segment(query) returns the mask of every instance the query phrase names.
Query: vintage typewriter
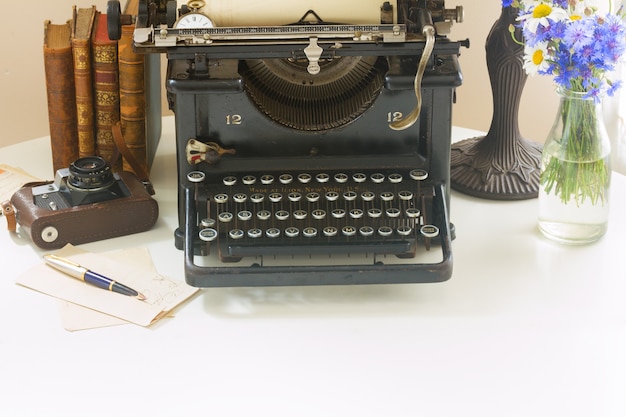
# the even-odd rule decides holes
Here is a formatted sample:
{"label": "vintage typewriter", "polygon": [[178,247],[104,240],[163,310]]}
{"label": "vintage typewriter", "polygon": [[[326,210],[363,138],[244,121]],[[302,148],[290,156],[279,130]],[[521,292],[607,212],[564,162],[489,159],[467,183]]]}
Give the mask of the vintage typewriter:
{"label": "vintage typewriter", "polygon": [[[237,1],[237,7],[254,21],[255,6],[277,4],[301,11],[291,21],[267,25],[225,25],[210,15],[215,2],[192,1],[178,8],[176,1],[140,1],[135,23],[134,44],[138,52],[167,54],[168,64],[166,83],[169,104],[175,115],[179,185],[179,227],[174,234],[177,248],[185,250],[185,273],[188,284],[201,287],[437,282],[447,280],[452,274],[451,242],[455,233],[449,219],[449,169],[452,103],[462,79],[458,61],[461,47],[469,47],[469,41],[450,41],[447,36],[453,23],[462,21],[462,7],[447,9],[443,0],[354,1],[345,18],[327,17],[335,6],[330,1],[255,2]],[[118,2],[108,2],[109,34],[113,39],[128,16],[120,15]],[[371,21],[354,21],[357,17],[365,12],[375,16]]]}

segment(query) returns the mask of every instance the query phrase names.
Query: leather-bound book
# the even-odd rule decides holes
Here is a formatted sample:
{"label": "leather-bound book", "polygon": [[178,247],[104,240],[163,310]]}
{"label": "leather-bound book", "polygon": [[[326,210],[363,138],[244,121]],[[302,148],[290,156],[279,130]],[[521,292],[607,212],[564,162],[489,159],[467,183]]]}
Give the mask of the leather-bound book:
{"label": "leather-bound book", "polygon": [[[146,108],[144,84],[144,56],[134,52],[132,46],[134,25],[124,25],[122,28],[121,37],[118,44],[120,98],[120,113],[121,125],[125,143],[130,152],[146,173],[148,171],[146,143]],[[130,164],[124,159],[123,169],[127,171],[134,171]]]}
{"label": "leather-bound book", "polygon": [[117,41],[109,40],[107,29],[107,19],[106,14],[97,14],[95,26],[95,30],[92,42],[94,91],[96,146],[98,154],[109,162],[114,170],[121,168],[121,163],[111,160],[112,156],[116,154],[112,128],[113,124],[120,121],[119,96],[118,61]]}
{"label": "leather-bound book", "polygon": [[71,45],[71,25],[69,21],[64,24],[53,24],[48,19],[44,23],[44,40],[43,44],[45,78],[46,86],[53,168],[54,172],[59,169],[68,167],[78,156],[78,143],[76,125],[76,110],[72,52]]}
{"label": "leather-bound book", "polygon": [[94,121],[94,104],[92,76],[91,39],[96,13],[96,7],[84,8],[77,9],[74,5],[73,10],[73,24],[72,47],[74,62],[74,75],[76,95],[78,146],[79,157],[92,156],[96,154],[95,128]]}

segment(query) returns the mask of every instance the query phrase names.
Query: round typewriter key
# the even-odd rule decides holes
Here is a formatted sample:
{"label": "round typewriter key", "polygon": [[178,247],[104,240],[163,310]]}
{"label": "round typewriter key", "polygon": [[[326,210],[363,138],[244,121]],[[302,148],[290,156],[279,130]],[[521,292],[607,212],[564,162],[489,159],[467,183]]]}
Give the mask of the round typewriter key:
{"label": "round typewriter key", "polygon": [[229,196],[226,194],[218,194],[214,196],[214,201],[218,204],[224,204],[229,200]]}
{"label": "round typewriter key", "polygon": [[269,196],[270,201],[274,203],[280,202],[282,199],[282,195],[279,193],[271,193]]}
{"label": "round typewriter key", "polygon": [[401,212],[399,209],[395,208],[389,208],[385,210],[386,215],[390,218],[396,218],[400,216]]}
{"label": "round typewriter key", "polygon": [[270,228],[266,230],[266,236],[270,238],[275,238],[280,236],[280,230],[277,228]]}
{"label": "round typewriter key", "polygon": [[419,209],[415,208],[407,208],[405,212],[406,216],[410,218],[416,218],[420,216],[421,212]]}
{"label": "round typewriter key", "polygon": [[245,236],[245,232],[243,230],[239,229],[234,229],[229,232],[229,236],[233,239],[240,239],[244,237]]}
{"label": "round typewriter key", "polygon": [[393,233],[393,229],[387,226],[383,226],[378,229],[378,233],[380,236],[387,237],[392,235]]}
{"label": "round typewriter key", "polygon": [[247,185],[251,185],[255,184],[257,180],[256,177],[255,177],[251,175],[247,175],[242,178],[242,180],[243,184]]}
{"label": "round typewriter key", "polygon": [[312,177],[310,174],[306,173],[302,173],[297,176],[299,183],[305,184],[309,183],[312,179]]}
{"label": "round typewriter key", "polygon": [[411,228],[407,226],[400,226],[397,230],[398,234],[402,236],[409,236],[412,232],[412,228]]}
{"label": "round typewriter key", "polygon": [[372,192],[368,191],[361,193],[361,197],[364,201],[369,202],[373,201],[375,198],[375,194]]}
{"label": "round typewriter key", "polygon": [[308,238],[311,238],[317,236],[317,231],[315,228],[311,227],[306,227],[303,231],[303,235]]}
{"label": "round typewriter key", "polygon": [[323,234],[328,237],[332,237],[337,235],[338,230],[334,227],[330,226],[328,226],[323,229]]}
{"label": "round typewriter key", "polygon": [[343,196],[346,201],[354,201],[357,197],[357,193],[353,191],[348,191],[343,193]]}
{"label": "round typewriter key", "polygon": [[393,201],[394,197],[394,194],[390,192],[382,192],[380,196],[382,200],[386,202]]}
{"label": "round typewriter key", "polygon": [[203,228],[207,228],[214,227],[216,222],[215,221],[214,219],[210,218],[206,218],[201,220],[200,224]]}
{"label": "round typewriter key", "polygon": [[237,182],[237,178],[233,176],[228,176],[224,178],[223,179],[223,184],[226,186],[232,186],[236,184]]}
{"label": "round typewriter key", "polygon": [[261,177],[261,183],[265,185],[273,184],[274,178],[272,175],[264,175],[262,176]]}
{"label": "round typewriter key", "polygon": [[378,218],[382,216],[382,212],[380,209],[376,208],[372,208],[367,211],[368,216],[371,218]]}
{"label": "round typewriter key", "polygon": [[247,199],[247,195],[242,193],[238,193],[233,195],[233,200],[237,203],[245,203]]}
{"label": "round typewriter key", "polygon": [[289,174],[283,174],[279,176],[279,181],[283,184],[290,184],[293,180],[293,176]]}
{"label": "round typewriter key", "polygon": [[308,193],[306,196],[307,201],[312,203],[315,202],[319,201],[320,197],[320,194],[316,192],[310,192],[312,193]]}
{"label": "round typewriter key", "polygon": [[339,219],[344,218],[346,214],[345,210],[343,209],[333,209],[331,213],[332,217]]}
{"label": "round typewriter key", "polygon": [[262,230],[257,228],[254,228],[249,230],[248,229],[247,236],[254,239],[262,237],[262,233],[263,234]]}
{"label": "round typewriter key", "polygon": [[398,194],[399,198],[404,201],[408,201],[412,200],[414,196],[412,192],[408,191],[400,191]]}
{"label": "round typewriter key", "polygon": [[375,173],[370,176],[371,181],[377,184],[383,183],[385,179],[385,177],[383,174],[379,173]]}
{"label": "round typewriter key", "polygon": [[313,210],[312,213],[313,218],[317,220],[321,220],[325,218],[326,217],[326,213],[325,211],[320,209],[315,209],[317,210]]}
{"label": "round typewriter key", "polygon": [[205,179],[205,175],[203,172],[199,171],[192,171],[187,174],[187,178],[189,182],[193,183],[197,183],[201,182]]}
{"label": "round typewriter key", "polygon": [[289,227],[285,229],[285,235],[288,237],[297,237],[299,234],[299,229],[295,227]]}
{"label": "round typewriter key", "polygon": [[302,196],[300,193],[296,192],[292,192],[288,194],[288,199],[293,202],[297,202],[301,200]]}
{"label": "round typewriter key", "polygon": [[288,219],[289,217],[289,212],[288,212],[285,210],[280,210],[276,212],[275,215],[277,219],[283,221]]}
{"label": "round typewriter key", "polygon": [[348,181],[348,177],[346,174],[342,173],[338,173],[334,175],[334,178],[336,182],[342,184],[347,182]]}
{"label": "round typewriter key", "polygon": [[250,196],[250,198],[253,203],[261,203],[263,202],[265,197],[264,195],[259,193],[255,193]]}
{"label": "round typewriter key", "polygon": [[428,177],[428,172],[420,169],[415,169],[410,172],[410,175],[411,179],[418,181],[422,181],[427,179]]}
{"label": "round typewriter key", "polygon": [[342,234],[345,236],[350,237],[356,235],[357,230],[356,229],[355,227],[351,226],[344,226],[342,229]]}
{"label": "round typewriter key", "polygon": [[199,231],[199,238],[207,243],[216,239],[218,235],[218,233],[215,229],[211,228],[205,228]]}
{"label": "round typewriter key", "polygon": [[328,201],[333,202],[337,200],[339,196],[340,195],[336,192],[332,191],[328,192],[327,192],[325,196]]}
{"label": "round typewriter key", "polygon": [[243,221],[247,221],[251,219],[253,215],[251,214],[253,213],[247,210],[243,210],[243,211],[238,212],[237,216],[239,217],[237,218]]}
{"label": "round typewriter key", "polygon": [[420,232],[424,237],[431,238],[437,237],[439,234],[439,230],[437,226],[431,225],[425,225],[420,228]]}
{"label": "round typewriter key", "polygon": [[362,183],[366,181],[367,180],[367,176],[365,174],[361,173],[354,173],[352,179],[353,177],[353,181],[357,183]]}
{"label": "round typewriter key", "polygon": [[306,219],[306,218],[308,214],[306,211],[302,210],[295,210],[293,214],[295,219],[300,220]]}
{"label": "round typewriter key", "polygon": [[232,221],[234,216],[233,215],[232,213],[228,212],[223,212],[218,215],[218,220],[223,223],[227,223]]}
{"label": "round typewriter key", "polygon": [[324,173],[320,173],[315,176],[317,183],[326,183],[328,182],[330,178],[328,174]]}
{"label": "round typewriter key", "polygon": [[267,210],[262,210],[258,212],[257,213],[257,217],[258,219],[263,221],[268,220],[271,218],[271,212]]}
{"label": "round typewriter key", "polygon": [[361,236],[368,237],[373,235],[374,234],[374,230],[372,227],[368,226],[362,226],[359,230],[359,234],[360,232]]}
{"label": "round typewriter key", "polygon": [[403,177],[401,174],[397,173],[393,173],[388,176],[388,179],[391,183],[396,184],[401,183],[403,179]]}
{"label": "round typewriter key", "polygon": [[354,219],[358,219],[362,218],[364,214],[363,210],[359,209],[351,209],[349,213],[350,217]]}

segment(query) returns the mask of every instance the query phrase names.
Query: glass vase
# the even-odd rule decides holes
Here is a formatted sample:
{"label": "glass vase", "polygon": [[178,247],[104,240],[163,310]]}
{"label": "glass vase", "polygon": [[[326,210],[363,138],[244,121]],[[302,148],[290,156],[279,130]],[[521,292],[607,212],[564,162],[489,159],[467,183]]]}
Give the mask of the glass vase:
{"label": "glass vase", "polygon": [[610,161],[610,142],[604,123],[600,102],[583,93],[559,89],[560,103],[554,124],[544,144],[540,177],[539,202],[539,228],[544,235],[561,243],[580,244],[590,243],[597,240],[605,234],[608,226],[609,202],[609,191],[611,174]]}

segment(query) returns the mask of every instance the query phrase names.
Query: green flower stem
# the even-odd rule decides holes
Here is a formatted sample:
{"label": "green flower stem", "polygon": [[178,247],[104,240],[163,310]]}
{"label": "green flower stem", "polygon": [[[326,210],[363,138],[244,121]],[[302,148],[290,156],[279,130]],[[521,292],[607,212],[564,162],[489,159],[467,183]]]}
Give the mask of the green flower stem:
{"label": "green flower stem", "polygon": [[561,137],[554,138],[562,147],[561,153],[557,156],[547,153],[543,171],[540,178],[540,183],[548,194],[553,193],[558,196],[565,205],[573,199],[578,207],[588,198],[594,206],[599,203],[604,204],[607,199],[607,192],[610,180],[610,169],[608,165],[608,155],[602,155],[602,148],[601,117],[597,112],[593,99],[571,98],[567,94],[577,94],[565,92],[561,100],[560,115]]}

